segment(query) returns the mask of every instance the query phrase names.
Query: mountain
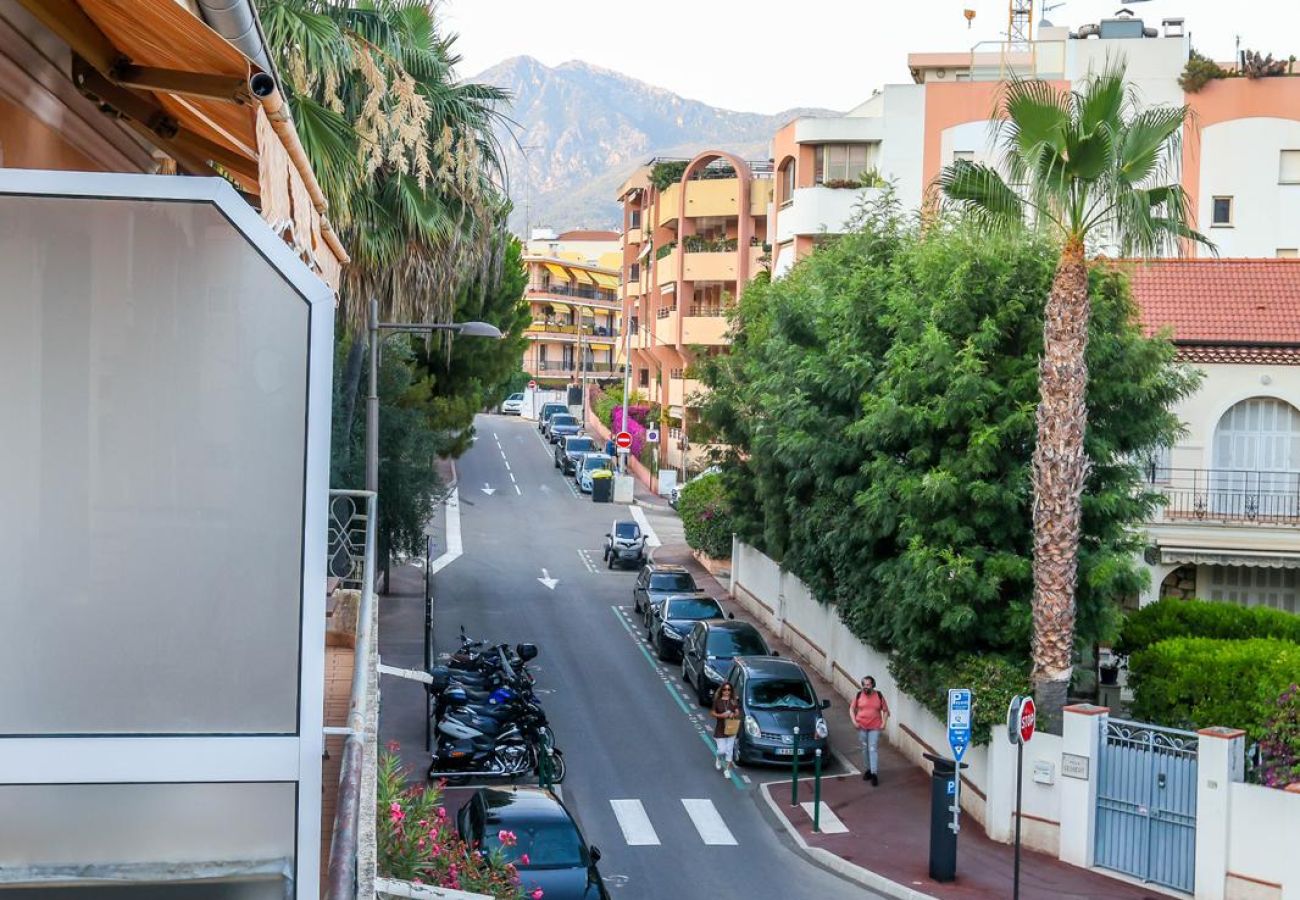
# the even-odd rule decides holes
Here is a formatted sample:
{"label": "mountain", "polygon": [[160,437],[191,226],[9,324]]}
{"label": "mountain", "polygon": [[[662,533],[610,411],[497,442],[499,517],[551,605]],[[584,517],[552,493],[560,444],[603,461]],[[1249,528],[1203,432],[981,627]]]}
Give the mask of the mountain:
{"label": "mountain", "polygon": [[504,124],[500,130],[515,210],[511,220],[512,229],[522,234],[526,219],[532,226],[547,225],[559,230],[574,228],[622,228],[622,215],[616,199],[617,188],[635,168],[655,156],[688,157],[711,147],[730,150],[748,159],[768,159],[770,138],[779,127],[798,115],[833,114],[825,110],[794,109],[772,115],[737,112],[708,106],[609,70],[574,60],[551,68],[529,56],[510,58],[469,80],[507,88],[514,100],[503,112],[513,124]]}

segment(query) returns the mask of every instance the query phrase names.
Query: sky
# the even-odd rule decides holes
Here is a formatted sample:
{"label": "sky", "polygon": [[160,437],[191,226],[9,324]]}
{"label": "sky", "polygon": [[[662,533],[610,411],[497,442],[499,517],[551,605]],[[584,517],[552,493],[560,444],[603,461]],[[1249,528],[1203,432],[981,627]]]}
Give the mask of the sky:
{"label": "sky", "polygon": [[[445,28],[460,35],[455,48],[463,58],[457,74],[467,78],[511,56],[531,55],[549,66],[575,59],[614,70],[689,98],[736,111],[774,113],[802,105],[847,111],[883,84],[909,81],[905,60],[908,52],[968,50],[980,41],[999,41],[1007,26],[1008,0],[582,0],[438,0]],[[1129,0],[1135,14],[1158,28],[1163,18],[1183,17],[1195,48],[1218,61],[1234,59],[1237,35],[1243,47],[1283,58],[1300,54],[1300,0]],[[1048,21],[1073,27],[1113,15],[1122,0],[1033,0],[1035,23],[1046,1]],[[963,9],[977,12],[969,30]]]}

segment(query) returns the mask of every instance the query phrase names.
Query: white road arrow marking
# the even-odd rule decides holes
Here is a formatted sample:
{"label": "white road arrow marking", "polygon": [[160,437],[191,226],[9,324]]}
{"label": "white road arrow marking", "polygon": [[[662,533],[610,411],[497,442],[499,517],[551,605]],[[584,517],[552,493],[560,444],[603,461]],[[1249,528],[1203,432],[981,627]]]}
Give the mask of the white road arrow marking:
{"label": "white road arrow marking", "polygon": [[487,482],[481,490],[487,495],[490,496],[495,493],[495,489],[491,487]]}
{"label": "white road arrow marking", "polygon": [[548,589],[553,591],[560,580],[552,578],[546,568],[542,568],[543,576],[537,579],[540,582]]}

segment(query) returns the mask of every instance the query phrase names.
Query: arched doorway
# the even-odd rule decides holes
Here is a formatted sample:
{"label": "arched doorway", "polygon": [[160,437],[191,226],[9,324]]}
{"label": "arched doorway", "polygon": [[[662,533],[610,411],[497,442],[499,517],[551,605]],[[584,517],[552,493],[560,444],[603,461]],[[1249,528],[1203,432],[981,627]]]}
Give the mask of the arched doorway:
{"label": "arched doorway", "polygon": [[1283,400],[1269,397],[1254,397],[1237,403],[1225,412],[1216,426],[1212,451],[1211,491],[1213,511],[1230,517],[1257,518],[1295,517],[1300,514],[1300,410]]}

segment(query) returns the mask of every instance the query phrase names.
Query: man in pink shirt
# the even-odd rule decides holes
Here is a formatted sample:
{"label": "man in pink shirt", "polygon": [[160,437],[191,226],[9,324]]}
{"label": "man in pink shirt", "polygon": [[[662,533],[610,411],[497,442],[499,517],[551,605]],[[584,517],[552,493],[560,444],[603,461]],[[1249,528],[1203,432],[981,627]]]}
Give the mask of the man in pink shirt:
{"label": "man in pink shirt", "polygon": [[880,735],[884,729],[889,715],[888,705],[882,694],[875,689],[875,678],[866,675],[861,682],[861,689],[855,697],[850,707],[850,717],[858,731],[865,769],[862,780],[870,780],[875,787],[879,784],[878,769],[878,747]]}

